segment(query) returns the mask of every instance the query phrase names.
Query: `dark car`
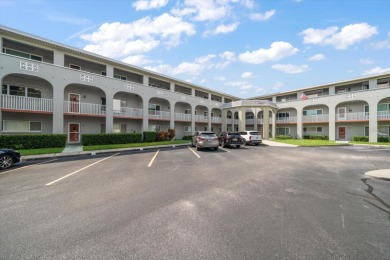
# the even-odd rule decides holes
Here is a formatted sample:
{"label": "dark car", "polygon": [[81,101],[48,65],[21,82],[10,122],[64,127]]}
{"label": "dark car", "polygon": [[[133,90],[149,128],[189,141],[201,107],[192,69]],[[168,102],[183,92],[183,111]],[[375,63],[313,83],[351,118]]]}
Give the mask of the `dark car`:
{"label": "dark car", "polygon": [[20,162],[21,154],[16,151],[12,149],[0,149],[0,169],[6,169],[10,167],[15,163],[16,163]]}
{"label": "dark car", "polygon": [[240,148],[240,147],[243,142],[243,140],[239,132],[221,132],[218,136],[219,144],[221,147],[234,146],[238,148]]}

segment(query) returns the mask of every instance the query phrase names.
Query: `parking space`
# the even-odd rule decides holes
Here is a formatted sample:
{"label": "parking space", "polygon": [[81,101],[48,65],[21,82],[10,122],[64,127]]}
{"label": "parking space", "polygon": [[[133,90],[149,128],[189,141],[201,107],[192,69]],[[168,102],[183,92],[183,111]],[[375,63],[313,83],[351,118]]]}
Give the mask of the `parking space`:
{"label": "parking space", "polygon": [[[89,257],[92,252],[99,259],[112,258],[119,259],[131,255],[135,259],[156,259],[167,258],[186,259],[201,255],[208,259],[218,256],[228,255],[230,259],[240,259],[244,251],[248,259],[255,259],[262,253],[266,259],[275,257],[274,253],[291,259],[291,250],[308,253],[305,258],[349,258],[384,259],[390,252],[382,241],[390,241],[389,220],[390,182],[367,179],[364,175],[365,171],[381,168],[390,168],[390,150],[377,147],[270,147],[261,145],[198,151],[192,147],[163,148],[140,151],[127,151],[24,163],[0,173],[0,216],[1,226],[0,250],[5,258],[9,258],[84,259]],[[112,248],[120,248],[120,253]]]}

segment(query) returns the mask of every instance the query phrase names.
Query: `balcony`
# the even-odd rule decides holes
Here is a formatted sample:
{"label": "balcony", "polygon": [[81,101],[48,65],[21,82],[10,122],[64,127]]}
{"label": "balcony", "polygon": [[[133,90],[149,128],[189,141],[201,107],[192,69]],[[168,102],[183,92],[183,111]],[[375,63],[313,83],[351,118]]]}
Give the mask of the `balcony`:
{"label": "balcony", "polygon": [[211,121],[212,123],[216,123],[221,124],[222,122],[222,118],[220,117],[211,117]]}
{"label": "balcony", "polygon": [[64,102],[64,112],[65,114],[74,115],[84,115],[101,116],[105,116],[106,112],[106,105],[87,103],[86,103],[65,101]]}
{"label": "balcony", "polygon": [[191,122],[191,114],[177,113],[175,113],[175,119],[176,121],[180,121]]}
{"label": "balcony", "polygon": [[152,120],[156,120],[169,121],[170,119],[170,112],[162,111],[149,111],[149,119]]}
{"label": "balcony", "polygon": [[303,123],[312,123],[325,122],[329,122],[329,115],[325,114],[327,115],[307,115],[302,118]]}
{"label": "balcony", "polygon": [[125,107],[121,107],[121,110],[119,111],[114,110],[114,116],[117,117],[131,118],[135,118],[142,119],[143,117],[143,110],[138,108]]}
{"label": "balcony", "polygon": [[377,116],[378,120],[390,120],[390,111],[378,111]]}
{"label": "balcony", "polygon": [[53,111],[53,100],[51,99],[37,98],[27,97],[8,95],[1,95],[1,108],[2,110],[19,111],[23,112],[27,111],[43,113],[52,113]]}
{"label": "balcony", "polygon": [[297,117],[295,116],[293,117],[284,117],[276,118],[276,124],[293,124],[297,123]]}
{"label": "balcony", "polygon": [[369,113],[367,112],[359,112],[355,113],[350,113],[336,114],[336,121],[368,121],[369,119]]}
{"label": "balcony", "polygon": [[196,115],[195,116],[195,122],[206,122],[207,124],[208,120],[208,116]]}

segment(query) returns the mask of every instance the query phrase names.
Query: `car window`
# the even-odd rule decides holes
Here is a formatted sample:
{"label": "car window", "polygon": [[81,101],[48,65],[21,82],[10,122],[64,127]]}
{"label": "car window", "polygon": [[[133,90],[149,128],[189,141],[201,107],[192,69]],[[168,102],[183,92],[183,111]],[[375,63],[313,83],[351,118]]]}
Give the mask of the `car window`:
{"label": "car window", "polygon": [[260,135],[260,133],[258,132],[250,132],[251,135]]}
{"label": "car window", "polygon": [[212,138],[210,137],[214,137],[217,136],[213,133],[203,133],[199,136],[205,137]]}
{"label": "car window", "polygon": [[233,132],[229,133],[229,135],[240,135],[240,133],[236,132]]}
{"label": "car window", "polygon": [[239,134],[244,135],[248,134],[246,133],[248,132],[239,132]]}

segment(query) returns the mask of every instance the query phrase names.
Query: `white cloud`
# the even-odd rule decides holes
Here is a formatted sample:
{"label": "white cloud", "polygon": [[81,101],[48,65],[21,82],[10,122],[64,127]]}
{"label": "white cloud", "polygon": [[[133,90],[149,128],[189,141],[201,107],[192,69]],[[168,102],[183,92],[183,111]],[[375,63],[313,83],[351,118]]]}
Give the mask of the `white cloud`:
{"label": "white cloud", "polygon": [[225,34],[232,32],[236,30],[239,24],[239,22],[235,22],[237,23],[234,23],[226,25],[222,24],[218,26],[213,30],[211,30],[205,31],[203,35],[206,36],[210,35]]}
{"label": "white cloud", "polygon": [[226,79],[226,77],[222,76],[218,76],[214,77],[214,80],[223,81],[227,80]]}
{"label": "white cloud", "polygon": [[280,82],[276,82],[273,86],[272,89],[275,90],[277,90],[283,87],[285,84],[279,81]]}
{"label": "white cloud", "polygon": [[276,65],[272,65],[272,68],[288,74],[296,74],[304,72],[308,70],[308,66],[307,65],[295,66],[297,65],[287,64],[274,64]]}
{"label": "white cloud", "polygon": [[92,23],[87,18],[79,17],[74,16],[52,11],[53,12],[47,13],[44,14],[44,15],[47,20],[51,22],[57,22],[69,24],[74,25],[86,25]]}
{"label": "white cloud", "polygon": [[326,58],[325,55],[321,54],[317,54],[309,58],[309,61],[317,61],[324,60]]}
{"label": "white cloud", "polygon": [[148,58],[144,55],[132,55],[134,56],[129,56],[123,59],[122,58],[122,62],[124,62],[133,65],[139,66],[147,64],[152,62],[151,60],[147,59]]}
{"label": "white cloud", "polygon": [[150,9],[159,8],[165,6],[168,2],[170,0],[139,0],[135,2],[134,1],[133,6],[137,11],[140,10],[146,10]]}
{"label": "white cloud", "polygon": [[272,10],[268,11],[262,14],[263,13],[254,13],[249,15],[251,16],[249,16],[251,20],[258,21],[264,21],[268,20],[273,16],[274,16],[276,12],[275,10]]}
{"label": "white cloud", "polygon": [[80,37],[89,43],[83,49],[113,58],[122,58],[131,55],[135,55],[144,53],[156,48],[162,43],[170,47],[171,47],[181,44],[181,38],[185,35],[190,36],[196,33],[193,25],[182,20],[182,18],[172,16],[172,15],[165,13],[155,18],[147,17],[143,18],[130,23],[121,23],[117,22],[111,23],[105,23],[100,26],[98,30],[90,34],[84,34]]}
{"label": "white cloud", "polygon": [[248,78],[252,77],[253,73],[251,72],[245,72],[241,74],[241,78]]}
{"label": "white cloud", "polygon": [[374,48],[379,49],[383,49],[390,48],[390,31],[387,36],[389,37],[384,41],[382,41],[375,43],[372,44]]}
{"label": "white cloud", "polygon": [[227,82],[226,85],[234,87],[238,87],[241,90],[246,90],[254,88],[252,87],[254,86],[249,83],[245,81],[234,81],[232,82]]}
{"label": "white cloud", "polygon": [[235,53],[230,51],[226,51],[218,55],[220,56],[220,57],[229,61],[234,61],[236,60],[235,55]]}
{"label": "white cloud", "polygon": [[369,70],[367,70],[362,74],[365,75],[380,74],[390,72],[390,67],[386,68],[376,67]]}
{"label": "white cloud", "polygon": [[358,43],[364,40],[369,38],[377,33],[377,28],[366,23],[362,23],[358,24],[354,24],[348,25],[340,29],[336,26],[323,29],[316,29],[310,28],[305,30],[300,33],[304,38],[304,43],[308,44],[323,45],[331,45],[338,49],[346,49],[350,46]]}
{"label": "white cloud", "polygon": [[263,63],[269,61],[276,61],[292,55],[293,55],[298,52],[298,49],[293,47],[290,43],[284,42],[274,42],[269,49],[261,49],[251,52],[246,52],[239,55],[240,62],[241,61],[247,63],[258,64]]}
{"label": "white cloud", "polygon": [[197,21],[215,21],[227,16],[230,12],[231,8],[228,1],[207,1],[189,0],[185,0],[182,5],[184,7],[179,7],[172,10],[172,13],[179,15],[194,15],[193,19]]}
{"label": "white cloud", "polygon": [[366,59],[361,59],[359,62],[362,64],[369,65],[374,63],[374,60],[368,58]]}

